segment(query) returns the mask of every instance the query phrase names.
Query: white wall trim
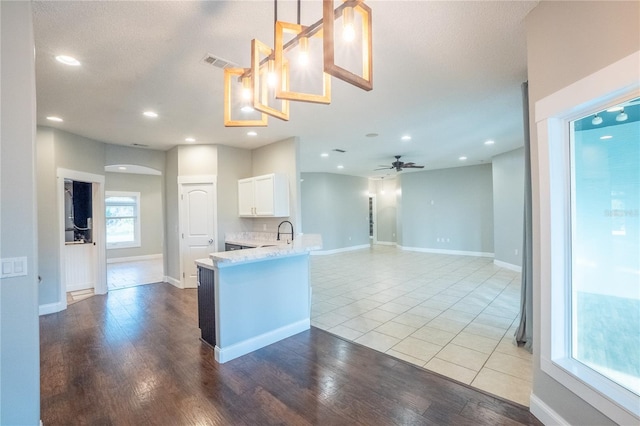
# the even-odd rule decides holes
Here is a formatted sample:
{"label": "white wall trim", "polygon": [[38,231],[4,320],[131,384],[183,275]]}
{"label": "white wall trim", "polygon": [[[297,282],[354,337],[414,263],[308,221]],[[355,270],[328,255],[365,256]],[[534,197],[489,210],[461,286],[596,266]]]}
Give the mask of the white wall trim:
{"label": "white wall trim", "polygon": [[397,246],[397,243],[395,242],[381,241],[377,241],[373,244],[380,245],[393,246]]}
{"label": "white wall trim", "polygon": [[132,262],[148,260],[161,259],[163,256],[162,252],[158,254],[144,255],[124,257],[115,258],[111,258],[107,259],[107,263],[110,264],[117,263]]}
{"label": "white wall trim", "polygon": [[216,184],[216,175],[189,175],[185,176],[177,176],[177,184],[201,184],[209,183]]}
{"label": "white wall trim", "polygon": [[429,253],[439,254],[458,255],[468,256],[485,257],[494,257],[494,253],[486,252],[465,251],[457,250],[434,249],[430,248],[412,247],[408,247],[397,245],[401,250],[410,251]]}
{"label": "white wall trim", "polygon": [[[41,305],[39,307],[39,314],[40,316],[58,312],[62,311],[66,309],[66,303],[54,302],[56,303],[52,303]],[[66,298],[66,293],[65,296]]]}
{"label": "white wall trim", "polygon": [[361,245],[353,246],[341,248],[329,250],[319,250],[309,251],[310,255],[327,255],[345,252],[363,249],[367,249],[371,247],[370,244],[365,244]]}
{"label": "white wall trim", "polygon": [[164,276],[164,277],[163,281],[168,283],[178,288],[183,289],[183,287],[181,284],[180,280],[174,278],[169,276]]}
{"label": "white wall trim", "polygon": [[553,425],[558,426],[570,426],[570,423],[568,422],[561,416],[539,398],[533,393],[531,393],[530,398],[530,412],[539,420],[545,425],[549,426]]}
{"label": "white wall trim", "polygon": [[261,348],[304,331],[310,329],[310,317],[299,321],[242,341],[226,347],[223,349],[216,345],[214,349],[215,357],[216,361],[220,363],[224,363]]}
{"label": "white wall trim", "polygon": [[494,259],[494,264],[499,267],[514,271],[520,273],[522,272],[522,267],[517,265],[512,264],[502,261]]}

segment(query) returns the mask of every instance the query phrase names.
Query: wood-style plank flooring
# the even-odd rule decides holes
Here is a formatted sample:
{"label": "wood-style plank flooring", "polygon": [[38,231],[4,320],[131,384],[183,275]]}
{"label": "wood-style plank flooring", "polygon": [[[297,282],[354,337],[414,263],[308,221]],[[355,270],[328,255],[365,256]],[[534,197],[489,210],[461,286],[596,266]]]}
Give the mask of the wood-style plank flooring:
{"label": "wood-style plank flooring", "polygon": [[225,364],[215,363],[212,349],[198,339],[196,290],[178,290],[167,283],[113,290],[106,296],[96,296],[68,307],[66,311],[41,317],[41,417],[45,425],[262,425],[275,424],[298,425],[448,425],[498,425],[541,424],[524,407],[496,398],[382,353],[347,341],[315,328]]}

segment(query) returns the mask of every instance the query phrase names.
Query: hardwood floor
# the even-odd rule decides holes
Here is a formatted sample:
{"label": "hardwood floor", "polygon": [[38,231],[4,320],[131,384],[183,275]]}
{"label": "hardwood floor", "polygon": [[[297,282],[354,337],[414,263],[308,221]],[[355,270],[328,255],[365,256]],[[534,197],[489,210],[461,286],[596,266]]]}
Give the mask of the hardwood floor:
{"label": "hardwood floor", "polygon": [[198,339],[196,290],[178,290],[167,283],[113,290],[106,296],[96,296],[68,307],[66,311],[41,317],[41,417],[45,425],[257,425],[276,424],[299,425],[390,425],[394,424],[493,425],[541,424],[524,407],[496,398],[371,349],[344,340],[315,328],[227,363],[218,365],[213,358],[213,350]]}

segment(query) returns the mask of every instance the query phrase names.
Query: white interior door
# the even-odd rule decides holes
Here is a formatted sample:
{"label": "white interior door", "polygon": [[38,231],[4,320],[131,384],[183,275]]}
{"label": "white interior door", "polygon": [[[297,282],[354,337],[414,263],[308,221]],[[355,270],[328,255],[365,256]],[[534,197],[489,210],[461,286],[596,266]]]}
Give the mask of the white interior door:
{"label": "white interior door", "polygon": [[208,258],[210,252],[215,251],[215,189],[213,183],[182,183],[181,188],[181,230],[182,248],[181,252],[182,262],[182,287],[187,288],[195,288],[197,284],[197,269],[195,263],[196,259]]}

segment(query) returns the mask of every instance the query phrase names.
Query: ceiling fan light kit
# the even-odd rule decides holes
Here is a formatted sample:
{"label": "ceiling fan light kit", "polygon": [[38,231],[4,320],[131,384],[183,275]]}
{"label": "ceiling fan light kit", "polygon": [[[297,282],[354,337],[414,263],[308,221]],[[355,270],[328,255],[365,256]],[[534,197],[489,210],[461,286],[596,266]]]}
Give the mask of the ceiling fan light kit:
{"label": "ceiling fan light kit", "polygon": [[[361,0],[346,0],[334,9],[334,0],[323,0],[323,17],[310,26],[300,26],[300,0],[298,0],[298,25],[277,20],[277,0],[274,0],[276,15],[274,21],[274,49],[254,38],[251,43],[251,68],[225,68],[224,73],[224,126],[229,127],[268,126],[267,116],[271,116],[285,121],[289,120],[289,101],[329,104],[331,100],[331,75],[364,90],[369,91],[373,89],[372,48],[372,10]],[[290,83],[292,68],[284,53],[298,49],[299,61],[309,66],[313,65],[309,59],[309,43],[312,38],[322,40],[322,93],[309,93],[291,90]],[[335,53],[340,44],[333,36],[338,32],[342,35],[341,42],[360,46],[362,69],[360,73],[354,72],[336,63]],[[261,113],[257,118],[254,112],[251,118],[242,118],[242,114],[252,113],[249,105]],[[342,22],[342,30],[336,32],[337,22]],[[285,35],[293,35],[293,38],[285,42]],[[235,110],[240,111],[240,118],[236,118]],[[247,99],[247,93],[251,94],[251,99]]]}

